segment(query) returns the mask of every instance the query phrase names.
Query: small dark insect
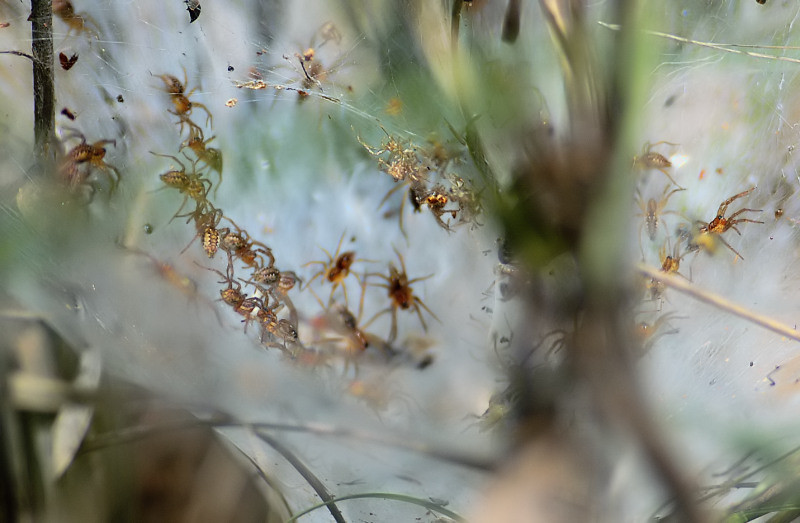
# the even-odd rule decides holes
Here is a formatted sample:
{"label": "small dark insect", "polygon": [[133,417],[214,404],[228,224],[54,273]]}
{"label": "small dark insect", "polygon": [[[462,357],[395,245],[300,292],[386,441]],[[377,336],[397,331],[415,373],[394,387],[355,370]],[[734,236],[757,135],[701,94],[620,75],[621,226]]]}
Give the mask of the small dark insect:
{"label": "small dark insect", "polygon": [[187,10],[190,16],[190,23],[194,22],[200,15],[201,11],[201,6],[199,0],[184,0],[187,6]]}
{"label": "small dark insect", "polygon": [[122,103],[124,102],[124,99],[122,95],[120,93],[116,98],[117,102]]}
{"label": "small dark insect", "polygon": [[150,233],[151,235],[153,231],[153,227],[151,224],[147,223],[146,223],[143,228],[145,233],[149,235]]}
{"label": "small dark insect", "polygon": [[71,111],[67,108],[63,107],[60,114],[64,115],[66,117],[72,121],[76,120],[76,115]]}
{"label": "small dark insect", "polygon": [[766,0],[756,0],[758,4],[764,5],[766,2]]}
{"label": "small dark insect", "polygon": [[66,71],[70,70],[74,66],[78,59],[78,54],[74,53],[68,58],[62,51],[59,55],[59,61],[62,68]]}
{"label": "small dark insect", "polygon": [[227,68],[228,73],[229,72],[233,72],[234,71],[234,67],[229,65]]}

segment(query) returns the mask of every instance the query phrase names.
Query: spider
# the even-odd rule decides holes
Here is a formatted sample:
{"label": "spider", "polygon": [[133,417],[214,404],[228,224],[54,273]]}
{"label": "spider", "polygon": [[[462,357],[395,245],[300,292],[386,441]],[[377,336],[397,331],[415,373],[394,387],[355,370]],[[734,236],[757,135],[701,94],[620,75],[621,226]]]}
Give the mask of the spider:
{"label": "spider", "polygon": [[[87,143],[85,136],[77,130],[70,129],[70,133],[64,138],[79,137],[81,142],[63,155],[58,168],[59,177],[74,191],[77,187],[87,185],[87,180],[93,170],[98,170],[102,172],[108,177],[111,184],[109,194],[113,193],[118,185],[120,178],[120,173],[116,168],[105,161],[106,150],[102,145],[109,144],[116,146],[116,140],[107,139],[98,141],[91,144]],[[88,183],[93,195],[95,188],[93,184]]]}
{"label": "spider", "polygon": [[[340,252],[345,233],[344,231],[341,236],[334,255],[333,256],[325,249],[320,247],[328,257],[328,261],[312,261],[303,265],[303,267],[311,265],[321,265],[322,269],[313,275],[305,286],[307,289],[313,281],[321,276],[333,285],[328,302],[329,306],[333,301],[333,296],[337,287],[341,286],[344,294],[345,304],[348,302],[346,287],[344,281],[351,273],[350,269],[353,263],[357,261],[369,261],[371,260],[357,259],[355,251],[348,251],[340,254]],[[324,308],[325,308],[318,296],[317,299]],[[354,274],[357,280],[359,280],[358,275]]]}
{"label": "spider", "polygon": [[263,267],[263,259],[262,254],[267,256],[269,260],[268,268],[274,266],[275,259],[269,247],[262,243],[251,239],[246,231],[241,229],[232,219],[225,217],[234,226],[235,231],[225,228],[220,231],[220,243],[219,247],[227,253],[230,259],[237,258],[250,267]]}
{"label": "spider", "polygon": [[652,242],[654,240],[660,222],[663,223],[662,215],[669,214],[679,214],[674,211],[663,211],[667,204],[670,197],[675,193],[686,190],[681,188],[675,189],[667,193],[669,186],[666,186],[659,202],[652,198],[648,200],[646,206],[643,199],[637,190],[637,203],[642,212],[636,216],[644,217],[644,221],[640,224],[639,231],[639,236],[641,237],[642,228],[647,227],[648,236]]}
{"label": "spider", "polygon": [[77,33],[85,33],[98,39],[98,25],[93,19],[84,13],[76,14],[72,3],[68,0],[53,0],[52,5],[53,14],[60,18],[63,22],[69,26],[67,36],[73,31]]}
{"label": "spider", "polygon": [[[221,151],[216,148],[206,146],[217,137],[213,136],[205,141],[203,131],[198,127],[194,126],[190,126],[190,131],[189,138],[181,144],[179,151],[187,147],[193,151],[199,160],[203,162],[206,166],[217,172],[219,176],[219,180],[218,185],[222,183],[222,176],[223,160]],[[216,195],[219,185],[214,189]]]}
{"label": "spider", "polygon": [[[207,196],[211,189],[212,184],[208,179],[204,178],[197,172],[196,167],[199,160],[192,161],[192,173],[187,173],[186,167],[177,157],[170,155],[166,155],[149,151],[154,155],[169,158],[175,161],[182,168],[179,170],[172,169],[158,176],[167,187],[178,189],[180,193],[184,194],[184,200],[173,218],[179,216],[189,198],[193,199],[199,206],[207,204]],[[185,154],[187,161],[191,161]]]}
{"label": "spider", "polygon": [[180,215],[180,217],[189,216],[187,223],[193,219],[195,220],[196,233],[190,242],[181,252],[182,255],[189,248],[196,238],[201,238],[202,247],[204,251],[209,258],[213,258],[219,248],[220,240],[220,233],[217,229],[223,215],[221,209],[216,209],[207,202],[203,204],[198,204],[194,212],[184,215]]}
{"label": "spider", "polygon": [[[738,210],[726,218],[725,214],[729,205],[734,201],[745,196],[754,191],[756,187],[752,187],[735,195],[722,202],[719,207],[714,219],[700,227],[698,236],[715,234],[717,238],[739,258],[744,259],[739,252],[735,250],[732,246],[720,236],[729,229],[735,230],[740,235],[742,234],[735,225],[746,222],[763,224],[765,222],[744,218],[734,219],[739,215],[745,212],[761,212],[761,210],[745,208]],[[694,246],[699,244],[693,240]],[[698,222],[699,225],[704,222]]]}
{"label": "spider", "polygon": [[263,302],[260,298],[254,297],[249,297],[241,291],[241,284],[233,278],[233,265],[229,264],[226,270],[226,274],[222,274],[219,270],[212,268],[204,267],[208,270],[215,272],[224,279],[218,282],[227,284],[226,288],[220,290],[220,299],[217,301],[222,301],[233,308],[234,312],[244,316],[245,332],[250,321],[253,311],[257,309],[262,309],[265,307]]}
{"label": "spider", "polygon": [[[687,251],[682,254],[678,253],[680,244],[678,242],[672,249],[671,255],[666,253],[670,242],[669,237],[659,250],[659,257],[662,263],[660,272],[677,274],[690,282],[692,280],[679,272],[680,263],[685,255],[692,251]],[[665,288],[664,284],[658,280],[652,279],[648,285],[653,300],[657,300],[663,293]]]}
{"label": "spider", "polygon": [[671,176],[666,169],[672,167],[672,163],[664,156],[659,153],[651,151],[654,146],[662,144],[677,146],[679,144],[665,141],[661,141],[653,144],[647,143],[644,144],[642,152],[639,156],[635,156],[633,160],[633,167],[644,170],[656,169],[663,173],[676,187],[683,189]]}
{"label": "spider", "polygon": [[185,122],[190,128],[200,128],[189,119],[193,109],[198,107],[204,110],[207,114],[206,125],[212,125],[213,118],[206,106],[198,102],[190,102],[189,97],[197,88],[185,93],[185,87],[187,83],[187,74],[184,67],[184,80],[182,84],[177,77],[167,74],[157,75],[164,83],[166,87],[166,92],[170,95],[175,111],[169,110],[168,112],[177,116],[180,118],[181,132]]}
{"label": "spider", "polygon": [[390,306],[374,315],[364,326],[365,329],[377,318],[386,313],[392,314],[390,333],[386,341],[391,344],[396,339],[397,331],[397,309],[407,310],[414,309],[425,331],[427,331],[427,326],[422,314],[422,308],[435,319],[439,321],[437,317],[424,303],[421,299],[414,295],[411,284],[430,278],[434,275],[410,279],[408,278],[403,258],[395,248],[394,250],[400,262],[401,270],[397,269],[394,265],[389,263],[389,276],[378,273],[371,273],[367,276],[378,276],[387,282],[373,285],[387,289],[391,302]]}
{"label": "spider", "polygon": [[452,230],[449,223],[444,222],[441,215],[448,214],[454,219],[457,217],[457,210],[453,209],[444,209],[450,200],[446,194],[445,189],[442,185],[437,185],[425,195],[423,202],[428,205],[428,207],[434,216],[438,225],[448,232],[452,232]]}

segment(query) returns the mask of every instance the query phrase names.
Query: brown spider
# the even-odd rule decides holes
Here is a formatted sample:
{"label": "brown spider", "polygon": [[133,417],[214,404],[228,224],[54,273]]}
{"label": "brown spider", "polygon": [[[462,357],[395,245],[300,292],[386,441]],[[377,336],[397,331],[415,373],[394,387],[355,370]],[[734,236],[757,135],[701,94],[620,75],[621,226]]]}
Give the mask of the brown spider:
{"label": "brown spider", "polygon": [[85,33],[98,39],[98,25],[93,19],[84,13],[76,14],[72,3],[68,0],[53,0],[52,5],[53,14],[59,18],[69,26],[67,36],[73,31],[77,33]]}
{"label": "brown spider", "polygon": [[[672,249],[672,253],[667,255],[667,249],[670,242],[668,237],[660,249],[659,253],[659,257],[662,263],[660,271],[665,273],[678,275],[689,281],[692,280],[679,272],[680,264],[683,258],[691,251],[687,251],[682,254],[679,253],[680,244],[678,242]],[[648,285],[653,300],[657,300],[663,294],[665,287],[663,283],[653,278]]]}
{"label": "brown spider", "polygon": [[241,284],[233,278],[233,265],[229,264],[226,270],[226,274],[222,274],[219,270],[212,268],[204,267],[208,270],[215,272],[224,279],[218,282],[227,284],[226,288],[220,290],[220,299],[217,301],[222,301],[231,307],[238,314],[244,317],[245,331],[246,333],[247,326],[251,320],[251,316],[254,310],[264,308],[264,303],[260,298],[254,297],[249,297],[241,291]]}
{"label": "brown spider", "polygon": [[191,128],[200,128],[189,119],[193,109],[198,107],[204,110],[207,114],[206,125],[211,125],[213,121],[213,117],[207,107],[201,103],[197,102],[192,102],[188,99],[197,88],[190,90],[188,93],[184,91],[187,84],[187,74],[184,67],[184,80],[182,84],[177,77],[167,74],[157,75],[164,83],[166,87],[166,92],[170,95],[175,111],[169,110],[168,112],[177,116],[180,118],[180,126],[182,131],[184,123]]}
{"label": "brown spider", "polygon": [[397,331],[397,309],[407,310],[414,309],[425,331],[427,331],[427,325],[424,320],[421,309],[427,311],[432,317],[438,321],[436,316],[424,303],[421,299],[414,295],[411,284],[430,278],[434,275],[416,278],[409,280],[406,271],[403,258],[395,248],[394,250],[399,259],[402,270],[398,270],[394,265],[390,263],[388,276],[378,273],[371,273],[367,276],[378,276],[387,282],[373,285],[387,289],[391,302],[390,306],[374,315],[364,326],[365,329],[377,318],[386,313],[392,314],[390,333],[386,341],[390,344],[396,339]]}
{"label": "brown spider", "polygon": [[[213,184],[207,179],[202,177],[200,173],[196,170],[196,166],[199,160],[195,160],[192,164],[192,169],[191,173],[187,173],[186,167],[177,157],[170,155],[166,155],[149,151],[154,155],[169,158],[175,161],[182,168],[179,170],[172,169],[158,176],[167,187],[178,189],[180,193],[184,194],[184,200],[173,218],[179,215],[190,197],[199,206],[208,204],[207,197]],[[189,162],[189,158],[184,155]]]}
{"label": "brown spider", "polygon": [[[698,236],[709,235],[714,234],[720,241],[740,258],[744,259],[738,251],[737,251],[720,236],[729,229],[735,230],[740,235],[742,234],[735,225],[746,222],[763,224],[765,222],[744,218],[734,219],[740,214],[746,212],[761,212],[761,210],[745,208],[738,210],[726,218],[725,214],[729,205],[734,201],[745,196],[754,191],[756,187],[751,188],[735,195],[722,202],[719,207],[714,219],[700,227]],[[694,245],[698,245],[697,241],[693,240]],[[704,222],[698,222],[699,225]]]}
{"label": "brown spider", "polygon": [[644,170],[656,169],[663,173],[671,182],[679,188],[684,189],[671,176],[666,169],[672,167],[672,163],[662,154],[652,151],[653,147],[660,144],[679,145],[674,143],[665,141],[661,141],[653,144],[647,143],[644,144],[642,152],[639,156],[635,156],[633,160],[633,167]]}
{"label": "brown spider", "polygon": [[[351,273],[350,268],[355,261],[369,261],[371,260],[357,259],[355,251],[349,251],[339,254],[345,234],[343,231],[333,257],[326,249],[320,247],[328,257],[328,261],[312,261],[303,265],[303,267],[311,265],[321,265],[323,268],[312,276],[305,286],[307,288],[316,279],[321,276],[333,285],[328,302],[329,306],[333,301],[334,293],[337,287],[341,286],[344,294],[345,304],[348,302],[346,287],[344,281]],[[317,299],[324,308],[325,308],[318,296]],[[357,280],[359,280],[358,275],[354,274]]]}
{"label": "brown spider", "polygon": [[189,216],[187,223],[193,219],[195,220],[196,233],[190,242],[181,252],[182,255],[189,248],[196,238],[201,238],[202,247],[204,251],[209,258],[213,258],[219,248],[220,240],[220,233],[217,229],[223,215],[221,209],[216,209],[207,202],[203,204],[198,204],[194,212],[188,214],[179,216]]}
{"label": "brown spider", "polygon": [[[206,166],[217,172],[219,176],[219,180],[218,185],[222,183],[222,176],[223,160],[221,151],[219,149],[206,146],[217,137],[213,136],[205,141],[203,131],[198,127],[194,126],[190,126],[190,131],[189,138],[181,144],[180,151],[187,147],[193,151],[199,160],[203,162]],[[214,189],[216,195],[219,185]]]}
{"label": "brown spider", "polygon": [[235,232],[227,228],[220,230],[220,243],[219,248],[228,253],[229,259],[237,258],[250,267],[264,267],[262,254],[267,256],[269,260],[268,268],[274,266],[275,259],[269,247],[262,243],[251,239],[246,231],[240,228],[231,218],[224,217],[234,226]]}
{"label": "brown spider", "polygon": [[674,211],[663,211],[667,204],[670,197],[675,193],[686,190],[681,188],[675,189],[667,193],[669,186],[666,186],[659,202],[652,198],[648,200],[646,206],[637,189],[637,203],[642,212],[636,216],[644,217],[644,221],[640,224],[639,233],[640,237],[642,229],[646,225],[648,236],[652,242],[654,240],[659,224],[664,222],[661,216],[667,214],[679,214]]}
{"label": "brown spider", "polygon": [[116,168],[105,161],[106,150],[102,145],[109,144],[116,146],[116,140],[108,139],[95,142],[91,144],[87,143],[85,136],[77,130],[70,129],[70,133],[64,138],[79,137],[82,142],[64,154],[59,164],[58,171],[59,176],[73,192],[78,187],[88,185],[94,194],[95,186],[87,181],[93,170],[98,170],[107,176],[111,184],[109,194],[113,193],[119,183],[120,173]]}

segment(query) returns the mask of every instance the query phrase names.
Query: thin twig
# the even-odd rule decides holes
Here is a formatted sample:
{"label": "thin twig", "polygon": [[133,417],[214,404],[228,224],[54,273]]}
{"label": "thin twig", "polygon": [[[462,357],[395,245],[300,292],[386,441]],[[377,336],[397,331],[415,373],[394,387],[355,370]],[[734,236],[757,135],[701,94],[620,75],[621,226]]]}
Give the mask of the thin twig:
{"label": "thin twig", "polygon": [[[755,58],[768,59],[796,63],[800,63],[800,59],[793,58],[782,56],[777,56],[735,49],[732,47],[754,47],[784,49],[792,49],[792,47],[768,46],[750,46],[735,44],[726,44],[711,42],[703,42],[657,31],[643,30],[643,33],[679,42],[686,43],[730,53],[750,56]],[[602,21],[598,21],[599,25],[615,31],[621,30],[621,26],[616,24],[610,24]]]}
{"label": "thin twig", "polygon": [[33,62],[34,60],[33,56],[29,54],[19,51],[14,50],[10,50],[8,51],[0,51],[0,54],[10,54],[27,58]]}
{"label": "thin twig", "polygon": [[[456,513],[446,509],[441,505],[428,500],[417,498],[412,496],[390,493],[375,492],[373,493],[369,492],[367,493],[360,493],[340,496],[335,499],[340,502],[346,500],[372,498],[394,500],[413,504],[421,506],[431,511],[439,513],[447,517],[460,522],[466,521],[465,518]],[[298,520],[303,516],[328,504],[327,501],[311,507],[297,514],[285,522],[292,523]]]}
{"label": "thin twig", "polygon": [[661,282],[667,286],[686,294],[693,298],[735,315],[774,332],[800,342],[800,332],[767,316],[752,311],[732,302],[721,296],[699,288],[690,282],[671,274],[666,273],[654,267],[638,264],[638,271],[646,276]]}
{"label": "thin twig", "polygon": [[322,482],[295,454],[265,431],[261,430],[254,430],[256,436],[264,441],[285,458],[309,484],[326,505],[334,519],[338,523],[346,523],[344,518],[335,503],[335,499],[330,493]]}
{"label": "thin twig", "polygon": [[487,472],[496,470],[496,461],[490,458],[482,458],[464,454],[453,450],[436,447],[401,436],[394,437],[356,430],[337,427],[333,425],[311,422],[300,424],[272,423],[264,422],[245,423],[234,420],[228,416],[221,415],[206,419],[185,420],[157,425],[140,425],[116,430],[106,434],[99,434],[86,441],[80,451],[82,453],[139,440],[155,433],[189,429],[203,424],[217,428],[248,426],[257,429],[263,429],[275,431],[300,432],[366,442],[403,449],[422,454],[444,461]]}

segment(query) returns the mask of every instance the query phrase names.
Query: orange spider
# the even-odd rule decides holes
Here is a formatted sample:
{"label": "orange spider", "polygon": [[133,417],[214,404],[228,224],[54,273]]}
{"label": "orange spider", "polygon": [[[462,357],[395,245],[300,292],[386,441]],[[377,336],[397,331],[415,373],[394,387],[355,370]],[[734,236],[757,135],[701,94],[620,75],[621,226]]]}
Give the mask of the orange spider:
{"label": "orange spider", "polygon": [[[671,254],[667,254],[667,248],[669,244],[669,237],[660,249],[659,256],[662,263],[660,271],[665,273],[672,274],[676,274],[691,282],[691,280],[679,272],[680,263],[684,256],[692,251],[687,251],[679,255],[679,242],[674,246]],[[663,294],[665,287],[663,283],[653,278],[647,287],[650,289],[652,299],[656,300]]]}
{"label": "orange spider", "polygon": [[[321,247],[327,256],[329,261],[312,261],[303,265],[303,267],[317,264],[322,266],[322,269],[313,275],[305,286],[307,288],[318,277],[322,276],[333,285],[328,302],[329,306],[333,301],[333,296],[335,291],[338,286],[342,287],[345,300],[345,305],[348,301],[346,287],[344,281],[351,273],[350,268],[355,261],[369,261],[371,260],[357,259],[355,251],[348,251],[340,254],[340,252],[345,233],[343,232],[333,256],[325,249]],[[322,301],[317,297],[317,299],[322,306]],[[354,274],[358,281],[358,275]]]}
{"label": "orange spider", "polygon": [[[743,260],[741,254],[737,251],[720,236],[729,229],[735,230],[740,235],[742,234],[735,225],[746,222],[763,224],[765,222],[744,218],[734,219],[740,214],[746,212],[761,212],[761,210],[745,208],[739,210],[726,218],[725,214],[729,205],[734,201],[745,196],[754,191],[756,187],[751,188],[735,195],[722,202],[719,207],[716,215],[714,219],[700,227],[698,236],[715,234],[717,238],[727,247]],[[693,241],[694,245],[698,245],[697,241]]]}
{"label": "orange spider", "polygon": [[425,310],[435,319],[439,321],[437,317],[424,303],[421,299],[414,295],[411,284],[430,278],[434,275],[411,279],[407,276],[403,258],[395,248],[394,250],[399,259],[402,270],[398,270],[393,264],[389,264],[389,276],[378,273],[370,273],[369,276],[378,276],[387,282],[374,285],[387,289],[391,302],[390,306],[374,315],[364,326],[365,329],[377,318],[386,313],[391,313],[392,317],[390,332],[387,342],[391,344],[396,339],[397,331],[397,309],[407,310],[414,309],[425,331],[427,331],[427,325],[424,320],[421,309]]}

